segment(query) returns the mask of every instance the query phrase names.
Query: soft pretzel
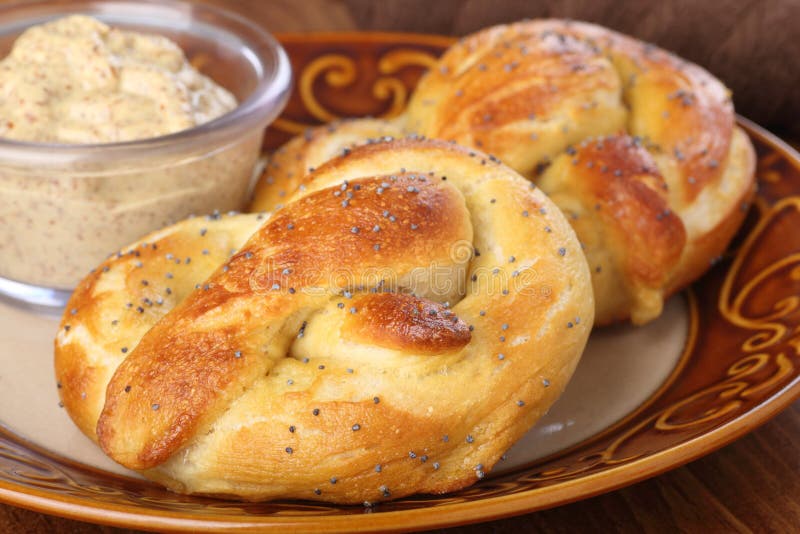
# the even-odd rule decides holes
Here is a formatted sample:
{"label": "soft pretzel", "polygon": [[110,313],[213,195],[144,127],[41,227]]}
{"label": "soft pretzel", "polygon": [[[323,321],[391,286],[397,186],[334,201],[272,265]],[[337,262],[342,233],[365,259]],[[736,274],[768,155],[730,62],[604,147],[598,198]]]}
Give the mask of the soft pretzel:
{"label": "soft pretzel", "polygon": [[[613,216],[601,215],[579,226],[579,239],[586,241],[583,229],[599,224],[612,237],[587,250],[598,299],[598,321],[604,323],[631,315],[634,322],[644,322],[660,314],[663,298],[700,276],[724,250],[744,217],[746,204],[754,191],[754,154],[747,136],[735,126],[729,91],[705,70],[653,46],[592,24],[554,20],[539,20],[489,28],[454,45],[420,83],[408,107],[408,129],[482,148],[532,179],[544,172],[540,183],[545,192],[558,197],[569,218],[611,209]],[[608,186],[637,193],[608,198]],[[650,187],[621,184],[631,178]],[[647,241],[648,258],[637,249]]]}
{"label": "soft pretzel", "polygon": [[194,219],[166,229],[105,262],[79,286],[67,308],[56,343],[56,370],[65,406],[81,428],[115,460],[177,491],[256,499],[287,497],[346,503],[374,502],[418,492],[440,493],[464,487],[483,477],[503,454],[555,401],[570,377],[585,344],[593,319],[594,305],[588,268],[575,234],[553,203],[514,171],[483,154],[450,143],[405,139],[378,141],[332,159],[304,178],[303,186],[260,226],[259,216],[243,215],[217,220]]}
{"label": "soft pretzel", "polygon": [[[536,20],[490,28],[466,37],[450,48],[421,80],[411,99],[406,114],[397,120],[406,131],[451,141],[487,151],[539,185],[569,217],[584,247],[592,273],[597,305],[596,322],[605,324],[629,318],[637,325],[659,316],[664,298],[698,278],[724,251],[742,221],[754,189],[754,151],[746,135],[736,126],[728,90],[706,71],[653,46],[592,24],[555,20]],[[325,133],[328,144],[336,145],[335,133]]]}

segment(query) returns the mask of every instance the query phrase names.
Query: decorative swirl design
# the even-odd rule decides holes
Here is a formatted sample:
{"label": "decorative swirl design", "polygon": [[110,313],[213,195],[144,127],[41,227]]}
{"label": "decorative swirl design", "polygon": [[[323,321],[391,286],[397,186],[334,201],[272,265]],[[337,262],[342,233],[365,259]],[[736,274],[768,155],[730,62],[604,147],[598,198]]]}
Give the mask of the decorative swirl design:
{"label": "decorative swirl design", "polygon": [[93,499],[105,502],[116,502],[123,496],[123,492],[117,489],[102,485],[94,484],[83,484],[56,463],[43,458],[39,458],[26,449],[14,447],[11,443],[0,441],[0,465],[3,469],[4,478],[9,479],[19,484],[32,488],[55,491],[75,496],[91,495]]}
{"label": "decorative swirl design", "polygon": [[728,368],[727,377],[724,381],[704,388],[647,417],[618,436],[603,449],[580,457],[569,465],[547,469],[522,477],[527,482],[539,482],[563,480],[636,460],[646,456],[643,452],[618,457],[620,450],[635,437],[652,429],[664,432],[672,432],[693,430],[698,431],[706,426],[728,418],[741,409],[747,399],[765,391],[772,391],[794,372],[794,363],[782,352],[776,356],[777,371],[765,379],[748,382],[744,378],[766,369],[771,361],[770,354],[749,355],[737,361]]}
{"label": "decorative swirl design", "polygon": [[[353,56],[342,54],[325,54],[317,57],[300,69],[296,96],[300,99],[303,109],[314,119],[310,121],[293,119],[283,116],[273,123],[272,128],[291,134],[296,134],[316,125],[337,120],[349,115],[345,112],[334,109],[335,102],[342,102],[341,98],[324,98],[324,93],[329,89],[342,90],[353,87],[359,80],[359,76],[365,74],[359,72],[357,60]],[[371,82],[370,96],[377,102],[369,114],[382,118],[391,118],[397,116],[405,109],[411,87],[408,79],[398,75],[405,69],[413,69],[418,75],[435,63],[436,56],[426,51],[409,48],[396,48],[386,52],[377,59],[377,71],[378,77]]]}
{"label": "decorative swirl design", "polygon": [[399,115],[405,107],[408,96],[408,92],[401,80],[394,78],[380,78],[374,83],[372,93],[375,98],[382,100],[387,100],[391,99],[390,107],[387,111],[380,115],[381,118],[390,118]]}
{"label": "decorative swirl design", "polygon": [[793,253],[781,258],[763,269],[744,283],[743,287],[734,294],[733,285],[738,279],[743,265],[757,241],[762,238],[766,228],[774,221],[775,217],[789,209],[800,212],[800,197],[789,197],[772,206],[749,235],[735,259],[721,289],[719,300],[720,313],[735,326],[758,331],[743,344],[742,349],[746,352],[763,350],[776,344],[786,336],[788,329],[780,320],[797,311],[800,306],[800,295],[790,295],[780,299],[773,303],[771,312],[757,317],[748,317],[743,310],[745,305],[763,284],[789,268],[788,277],[791,281],[800,281],[800,253]]}
{"label": "decorative swirl design", "polygon": [[[263,512],[266,506],[262,504],[244,503],[211,499],[203,499],[167,492],[145,481],[133,483],[129,480],[108,476],[98,480],[87,473],[62,465],[46,457],[42,457],[0,435],[0,478],[25,487],[52,492],[64,496],[89,499],[93,502],[137,506],[147,505],[151,509],[193,511],[206,513],[210,510],[235,515],[254,507]],[[272,511],[291,512],[299,515],[341,513],[340,508],[319,503],[271,503],[267,506]]]}
{"label": "decorative swirl design", "polygon": [[[744,311],[746,303],[767,283],[782,275],[790,284],[800,281],[800,252],[786,255],[767,265],[746,280],[738,290],[733,291],[741,273],[754,256],[754,249],[762,241],[777,217],[789,213],[793,215],[800,213],[800,197],[788,197],[768,208],[746,238],[725,277],[719,294],[718,305],[722,317],[738,328],[757,332],[742,341],[740,349],[745,355],[732,363],[728,368],[722,381],[703,387],[642,420],[618,436],[602,450],[581,456],[567,466],[548,468],[524,477],[527,481],[538,482],[562,480],[639,459],[643,453],[618,457],[619,451],[635,437],[652,429],[663,432],[699,432],[707,428],[729,420],[742,410],[748,400],[775,392],[797,373],[795,363],[786,350],[771,353],[766,349],[775,348],[783,341],[794,351],[794,356],[800,356],[800,326],[787,324],[781,321],[800,310],[800,297],[796,295],[783,296],[779,293],[772,292],[776,299],[769,312],[758,316],[747,316]],[[795,335],[790,339],[786,339],[790,330]]]}
{"label": "decorative swirl design", "polygon": [[356,78],[356,67],[354,59],[341,55],[328,54],[319,57],[307,66],[300,76],[299,89],[300,95],[307,110],[316,118],[323,122],[330,122],[340,118],[324,108],[317,99],[314,93],[314,83],[321,74],[325,72],[325,81],[329,86],[337,88],[345,87],[353,83]]}

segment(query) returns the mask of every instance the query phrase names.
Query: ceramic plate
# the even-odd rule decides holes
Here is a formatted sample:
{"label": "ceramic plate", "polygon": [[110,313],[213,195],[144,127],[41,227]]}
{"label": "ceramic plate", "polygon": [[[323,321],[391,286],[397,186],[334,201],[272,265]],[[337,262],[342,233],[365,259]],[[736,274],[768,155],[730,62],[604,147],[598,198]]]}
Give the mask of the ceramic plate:
{"label": "ceramic plate", "polygon": [[[739,119],[757,146],[759,193],[746,224],[728,255],[688,291],[669,300],[662,318],[642,328],[618,327],[596,331],[569,387],[550,413],[517,445],[486,479],[463,491],[442,496],[414,496],[370,508],[333,506],[309,502],[240,503],[172,494],[109,462],[72,424],[59,406],[52,370],[52,345],[57,319],[0,303],[0,500],[47,513],[108,524],[162,530],[314,530],[321,531],[404,530],[460,524],[522,513],[573,501],[636,482],[709,453],[763,423],[800,395],[800,231],[800,157],[783,143],[746,120]],[[450,42],[449,38],[400,34],[351,34],[282,36],[297,74],[295,93],[282,118],[269,130],[265,148],[273,148],[302,129],[341,117],[368,115],[391,116],[401,111],[420,74]]]}

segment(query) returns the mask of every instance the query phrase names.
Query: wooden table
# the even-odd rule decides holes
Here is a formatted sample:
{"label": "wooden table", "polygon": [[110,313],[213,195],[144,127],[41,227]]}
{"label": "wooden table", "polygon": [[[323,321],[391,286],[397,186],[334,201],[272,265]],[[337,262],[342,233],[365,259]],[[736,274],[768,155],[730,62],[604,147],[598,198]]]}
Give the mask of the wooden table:
{"label": "wooden table", "polygon": [[[531,514],[437,532],[565,532],[588,531],[617,532],[792,532],[800,530],[800,401],[796,401],[790,408],[751,434],[704,458],[647,481],[610,493],[561,507]],[[260,21],[274,31],[378,29],[462,34],[486,24],[526,16],[569,16],[597,20],[607,16],[595,6],[604,2],[540,2],[538,8],[517,0],[441,0],[436,2],[411,0],[387,0],[380,5],[362,0],[272,0],[268,2],[205,0],[243,11],[252,20]],[[0,504],[0,532],[38,534],[87,533],[124,533],[133,531],[73,521]],[[755,16],[750,10],[738,10],[739,25],[751,32],[769,21],[767,17]],[[680,10],[699,9],[704,3],[667,1],[659,16],[675,18]],[[787,104],[786,93],[765,100],[783,105],[784,116],[795,116],[785,108],[797,109],[796,99]],[[648,19],[646,11],[637,13],[638,28],[643,31],[660,26]],[[774,109],[754,107],[744,113],[752,117],[764,113],[762,122],[775,115]],[[615,11],[609,24],[626,31],[625,20]],[[427,6],[425,18],[413,15],[423,4]],[[724,25],[725,13],[715,20],[717,25]],[[791,3],[778,0],[768,3],[779,6]],[[678,46],[669,47],[695,59]],[[799,20],[795,8],[791,20]],[[796,84],[785,91],[798,91]],[[730,7],[736,2],[720,1]]]}

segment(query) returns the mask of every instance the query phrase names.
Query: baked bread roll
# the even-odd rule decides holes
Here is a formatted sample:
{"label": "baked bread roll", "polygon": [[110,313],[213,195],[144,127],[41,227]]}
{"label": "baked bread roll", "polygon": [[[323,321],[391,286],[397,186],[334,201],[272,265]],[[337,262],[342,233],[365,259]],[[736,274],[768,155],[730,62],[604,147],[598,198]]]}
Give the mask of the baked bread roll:
{"label": "baked bread roll", "polygon": [[[490,28],[468,36],[452,46],[421,80],[410,101],[407,113],[396,121],[408,132],[457,142],[490,153],[540,186],[566,214],[583,245],[591,268],[597,305],[596,322],[601,325],[628,319],[639,325],[660,316],[664,299],[701,276],[724,251],[743,220],[754,189],[754,151],[745,133],[736,127],[729,93],[721,82],[702,69],[653,46],[592,24],[555,20],[535,20]],[[294,140],[288,151],[302,150],[303,140]],[[356,130],[360,121],[354,121],[347,128]]]}
{"label": "baked bread roll", "polygon": [[535,20],[490,28],[467,37],[449,49],[420,82],[408,106],[406,128],[423,134],[481,148],[539,184],[575,223],[590,264],[598,306],[596,319],[600,325],[630,317],[635,324],[646,322],[660,315],[664,298],[698,278],[722,254],[743,220],[754,189],[754,151],[745,133],[735,125],[731,95],[722,83],[703,69],[653,46],[593,24],[558,20]]}
{"label": "baked bread roll", "polygon": [[56,341],[56,372],[64,405],[81,429],[115,460],[176,491],[249,499],[296,498],[345,503],[375,502],[419,492],[438,493],[460,489],[482,478],[506,451],[546,411],[563,390],[586,343],[593,320],[594,307],[589,270],[573,230],[549,199],[512,170],[484,155],[450,143],[405,139],[372,143],[330,160],[310,174],[284,207],[269,216],[251,215],[189,220],[152,235],[104,263],[81,283],[70,301]]}

